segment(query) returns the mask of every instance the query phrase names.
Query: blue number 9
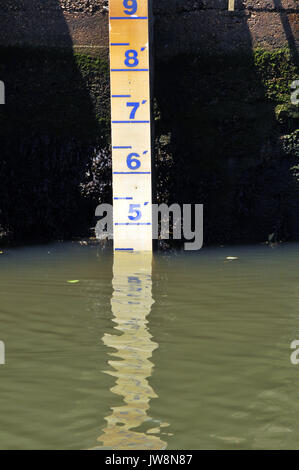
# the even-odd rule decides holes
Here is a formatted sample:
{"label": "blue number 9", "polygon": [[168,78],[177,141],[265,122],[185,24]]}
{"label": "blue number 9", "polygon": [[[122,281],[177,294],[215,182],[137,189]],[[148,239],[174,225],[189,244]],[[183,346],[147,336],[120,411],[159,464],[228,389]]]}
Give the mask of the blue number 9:
{"label": "blue number 9", "polygon": [[137,9],[137,1],[135,0],[124,0],[123,2],[123,6],[128,9],[123,12],[127,15],[132,15],[136,13]]}

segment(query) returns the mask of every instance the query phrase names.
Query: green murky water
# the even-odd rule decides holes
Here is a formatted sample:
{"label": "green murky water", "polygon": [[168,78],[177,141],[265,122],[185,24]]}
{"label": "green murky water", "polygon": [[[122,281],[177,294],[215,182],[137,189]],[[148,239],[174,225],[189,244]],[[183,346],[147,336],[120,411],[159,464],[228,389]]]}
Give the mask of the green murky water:
{"label": "green murky water", "polygon": [[[0,339],[5,343],[6,365],[0,365],[0,449],[85,449],[100,448],[197,449],[298,449],[299,383],[299,367],[290,363],[290,341],[299,338],[299,244],[283,245],[273,248],[267,246],[203,249],[199,253],[155,256],[152,267],[149,259],[135,256],[131,264],[119,256],[113,265],[112,255],[101,252],[95,247],[69,243],[5,250],[0,256]],[[239,258],[229,261],[226,256],[234,256]]]}

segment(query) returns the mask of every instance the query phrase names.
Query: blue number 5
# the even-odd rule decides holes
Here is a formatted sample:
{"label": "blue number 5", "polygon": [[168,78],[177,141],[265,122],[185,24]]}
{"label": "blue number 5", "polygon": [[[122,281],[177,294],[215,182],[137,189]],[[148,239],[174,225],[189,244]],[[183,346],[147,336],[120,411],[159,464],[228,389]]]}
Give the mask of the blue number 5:
{"label": "blue number 5", "polygon": [[129,207],[129,213],[134,213],[135,211],[136,215],[135,216],[133,215],[130,216],[129,214],[128,218],[131,220],[135,220],[135,221],[140,219],[141,217],[141,212],[139,208],[140,206],[140,204],[130,204]]}

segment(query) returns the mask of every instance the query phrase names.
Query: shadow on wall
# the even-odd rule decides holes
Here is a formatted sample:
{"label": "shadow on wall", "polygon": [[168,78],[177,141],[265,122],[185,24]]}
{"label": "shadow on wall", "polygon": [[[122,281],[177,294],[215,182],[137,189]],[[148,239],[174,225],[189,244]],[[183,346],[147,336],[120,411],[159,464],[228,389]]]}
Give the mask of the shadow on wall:
{"label": "shadow on wall", "polygon": [[[283,6],[281,0],[273,0],[274,6],[280,13],[280,17],[281,21],[288,45],[292,55],[293,60],[297,67],[299,66],[299,57],[298,53],[299,35],[298,8],[297,11],[291,9],[294,19],[294,24],[293,29],[290,23],[289,18],[287,14],[287,10],[284,11]],[[297,34],[297,37],[295,37],[294,32],[295,30]],[[295,23],[296,20],[296,25]]]}
{"label": "shadow on wall", "polygon": [[[274,239],[299,238],[298,196],[297,181],[299,152],[298,133],[298,112],[290,104],[290,83],[299,76],[296,64],[298,38],[294,37],[294,26],[289,24],[288,16],[282,11],[281,18],[291,51],[254,51],[248,24],[248,11],[229,12],[217,9],[218,0],[195,0],[182,2],[175,0],[171,9],[158,13],[156,25],[156,57],[155,66],[157,185],[159,202],[203,203],[205,218],[205,242],[232,242],[265,240],[272,233]],[[111,196],[110,137],[109,70],[107,57],[73,53],[72,42],[59,0],[7,0],[0,8],[0,37],[7,37],[13,46],[0,48],[0,79],[6,83],[6,105],[0,107],[0,230],[20,239],[63,238],[84,234],[94,222],[93,217],[98,200],[109,202]],[[189,24],[185,15],[191,16],[193,36],[188,33]],[[278,11],[283,0],[273,0]],[[168,48],[172,51],[168,58],[161,53]],[[154,7],[163,8],[163,2],[154,1]],[[23,47],[24,37],[31,46]],[[228,52],[220,49],[225,42]],[[198,15],[206,8],[205,17]],[[236,0],[238,9],[243,2]],[[159,26],[163,20],[164,29]]]}
{"label": "shadow on wall", "polygon": [[[108,67],[106,59],[73,53],[72,40],[58,0],[28,0],[24,1],[8,0],[0,9],[4,12],[0,19],[1,34],[8,38],[13,47],[0,47],[0,77],[6,84],[6,105],[0,108],[0,172],[1,176],[0,197],[0,227],[5,232],[9,232],[13,238],[29,239],[67,237],[84,234],[91,225],[99,189],[94,190],[95,185],[100,186],[92,173],[93,163],[101,157],[100,149],[109,145],[109,94]],[[82,197],[83,190],[80,184],[87,183],[86,198]],[[109,186],[108,180],[101,185],[102,194]],[[103,152],[108,166],[109,155]],[[91,168],[90,175],[86,176],[87,168]],[[22,47],[24,42],[33,46]],[[101,94],[101,104],[96,98]]]}
{"label": "shadow on wall", "polygon": [[[294,238],[299,239],[298,213],[299,209],[299,190],[294,168],[299,156],[292,148],[288,155],[282,149],[285,136],[295,132],[298,127],[298,117],[290,102],[290,84],[298,75],[293,53],[283,50],[272,51],[254,50],[245,12],[241,10],[235,12],[215,11],[206,15],[204,21],[198,24],[201,34],[198,50],[189,54],[180,54],[170,59],[156,59],[155,78],[156,112],[156,133],[158,162],[157,177],[159,202],[204,203],[204,243],[264,241],[269,237],[273,240]],[[230,37],[238,38],[242,46],[241,50],[230,48]],[[225,51],[219,37],[219,30],[223,32],[223,39],[227,46]],[[289,44],[296,46],[289,27]],[[215,33],[213,53],[205,42],[212,42]],[[183,42],[185,38],[176,36],[177,43]]]}

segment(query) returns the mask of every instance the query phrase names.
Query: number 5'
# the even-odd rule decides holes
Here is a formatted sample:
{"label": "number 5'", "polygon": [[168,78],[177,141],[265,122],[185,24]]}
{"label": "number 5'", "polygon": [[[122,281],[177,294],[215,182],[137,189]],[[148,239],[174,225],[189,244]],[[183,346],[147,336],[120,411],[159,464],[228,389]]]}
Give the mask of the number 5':
{"label": "number 5'", "polygon": [[141,217],[140,204],[130,204],[129,207],[129,213],[134,213],[135,211],[136,215],[134,216],[135,215],[130,215],[127,217],[131,220],[135,220],[135,221],[140,219]]}

